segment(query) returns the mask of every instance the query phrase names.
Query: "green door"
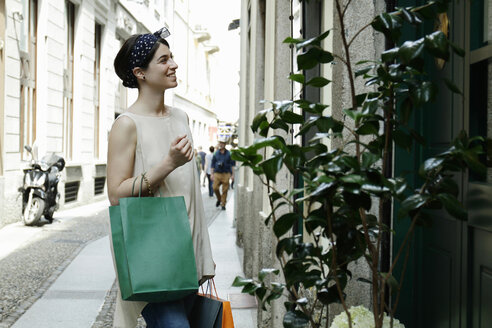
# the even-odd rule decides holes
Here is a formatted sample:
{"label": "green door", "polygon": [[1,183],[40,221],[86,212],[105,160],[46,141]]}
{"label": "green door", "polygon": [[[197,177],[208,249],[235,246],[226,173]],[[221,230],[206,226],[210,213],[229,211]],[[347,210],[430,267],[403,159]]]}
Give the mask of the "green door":
{"label": "green door", "polygon": [[[467,300],[469,305],[469,315],[467,319],[467,327],[478,328],[492,327],[492,169],[488,168],[487,177],[479,179],[472,175],[467,178],[468,185],[467,202],[469,210],[467,243],[469,256],[467,270],[469,281]],[[481,135],[488,138],[492,138],[492,21],[492,0],[475,0],[467,3],[470,18],[468,36],[469,34],[469,60],[467,67],[469,67],[469,88],[468,92],[469,98],[469,126],[470,134]],[[484,156],[484,161],[488,160]],[[489,161],[488,166],[492,165]]]}
{"label": "green door", "polygon": [[[416,232],[399,306],[397,316],[407,327],[452,327],[492,327],[491,313],[492,305],[492,236],[490,232],[492,224],[492,197],[490,181],[473,182],[474,178],[465,173],[456,175],[456,181],[463,191],[459,199],[468,204],[470,215],[468,221],[459,221],[442,212],[433,216],[430,227],[419,228]],[[427,72],[437,79],[445,77],[453,81],[464,92],[463,96],[451,93],[444,84],[440,85],[438,101],[418,112],[414,118],[414,127],[425,136],[428,145],[424,148],[415,148],[411,154],[397,150],[395,154],[395,172],[415,171],[424,159],[444,150],[461,130],[465,129],[472,135],[487,135],[487,129],[492,131],[492,124],[487,127],[487,119],[492,122],[492,101],[491,84],[492,68],[487,57],[482,59],[482,67],[475,70],[482,75],[476,76],[471,59],[477,57],[477,50],[486,53],[482,48],[491,50],[484,38],[488,25],[484,10],[491,1],[475,0],[470,7],[470,1],[455,1],[448,12],[449,26],[449,39],[468,51],[464,59],[455,55],[443,68],[433,61],[427,62]],[[408,227],[408,222],[395,221],[394,251],[399,246]],[[481,41],[473,48],[477,28],[482,30]],[[423,31],[408,30],[406,36],[413,39]],[[427,33],[437,26],[430,24],[424,28]],[[409,4],[400,1],[399,5]]]}

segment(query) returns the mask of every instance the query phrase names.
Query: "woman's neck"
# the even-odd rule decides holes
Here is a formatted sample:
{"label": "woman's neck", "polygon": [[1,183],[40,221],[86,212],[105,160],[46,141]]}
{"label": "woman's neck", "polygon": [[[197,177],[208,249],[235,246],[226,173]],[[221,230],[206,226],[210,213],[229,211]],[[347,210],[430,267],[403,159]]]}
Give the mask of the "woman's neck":
{"label": "woman's neck", "polygon": [[139,92],[138,98],[132,107],[137,111],[142,114],[152,116],[161,116],[167,114],[167,110],[164,104],[164,92],[157,92],[150,90],[146,88],[142,88]]}

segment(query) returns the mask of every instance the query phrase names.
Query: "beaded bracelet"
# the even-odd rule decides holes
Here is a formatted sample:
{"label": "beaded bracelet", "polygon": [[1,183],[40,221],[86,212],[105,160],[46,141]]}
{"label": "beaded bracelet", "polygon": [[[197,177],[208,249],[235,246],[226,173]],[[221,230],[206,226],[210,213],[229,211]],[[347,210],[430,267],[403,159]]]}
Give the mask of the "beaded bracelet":
{"label": "beaded bracelet", "polygon": [[146,172],[142,173],[142,175],[143,179],[147,185],[148,189],[149,195],[153,195],[153,191],[151,187],[151,185],[146,175]]}

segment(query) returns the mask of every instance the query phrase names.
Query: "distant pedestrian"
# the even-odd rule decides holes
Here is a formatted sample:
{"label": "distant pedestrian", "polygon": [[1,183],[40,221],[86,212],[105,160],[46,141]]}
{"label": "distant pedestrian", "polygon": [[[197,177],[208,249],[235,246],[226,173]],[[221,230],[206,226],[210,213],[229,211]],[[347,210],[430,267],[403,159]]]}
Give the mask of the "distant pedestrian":
{"label": "distant pedestrian", "polygon": [[[153,34],[139,34],[129,37],[119,51],[114,61],[115,71],[126,87],[138,89],[138,98],[126,111],[119,116],[112,126],[108,143],[107,175],[108,195],[111,205],[118,205],[121,198],[134,196],[132,185],[146,197],[160,197],[183,196],[189,217],[193,242],[198,282],[201,284],[215,275],[211,249],[196,164],[193,160],[193,145],[188,116],[182,109],[165,105],[165,90],[177,87],[176,71],[178,66],[174,60],[168,43],[164,38],[169,35],[168,30],[164,28]],[[189,327],[190,310],[196,296],[193,294],[179,300],[160,303],[151,303],[123,300],[118,287],[113,327],[135,327],[140,313],[144,318],[148,327]],[[153,262],[153,258],[148,258],[149,267]]]}
{"label": "distant pedestrian", "polygon": [[213,185],[212,170],[211,170],[213,155],[215,147],[211,146],[209,148],[210,153],[208,153],[205,157],[205,171],[208,182],[209,193],[209,197],[213,197],[214,192],[213,191]]}
{"label": "distant pedestrian", "polygon": [[[222,205],[222,211],[226,209],[227,194],[229,187],[229,181],[230,179],[234,180],[234,173],[232,169],[235,163],[231,158],[230,153],[225,147],[225,140],[219,140],[219,149],[214,153],[212,161],[213,189],[217,198],[216,207]],[[222,185],[222,191],[220,190]]]}
{"label": "distant pedestrian", "polygon": [[206,153],[202,150],[202,146],[199,146],[198,149],[198,153],[200,157],[201,161],[201,166],[202,176],[201,178],[202,186],[205,186],[206,172],[205,167],[205,163]]}

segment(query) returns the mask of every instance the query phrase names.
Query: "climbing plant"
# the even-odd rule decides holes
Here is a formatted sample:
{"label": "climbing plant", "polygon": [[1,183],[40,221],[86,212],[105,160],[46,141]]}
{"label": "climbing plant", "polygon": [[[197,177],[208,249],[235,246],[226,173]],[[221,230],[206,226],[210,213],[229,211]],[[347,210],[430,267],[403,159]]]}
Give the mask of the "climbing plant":
{"label": "climbing plant", "polygon": [[[405,270],[395,276],[395,267],[399,262],[405,269],[416,225],[425,225],[433,211],[445,211],[459,219],[466,219],[467,212],[459,200],[460,190],[453,177],[456,173],[470,168],[479,174],[485,174],[485,167],[478,159],[483,152],[482,137],[470,138],[462,131],[447,150],[423,161],[418,172],[418,187],[410,188],[405,176],[394,176],[387,164],[393,146],[411,152],[418,147],[425,147],[425,140],[410,124],[412,114],[435,100],[438,92],[437,83],[424,69],[426,60],[448,60],[452,54],[463,56],[464,52],[450,41],[442,31],[431,32],[416,40],[401,40],[402,28],[421,26],[426,21],[433,21],[448,8],[448,0],[431,1],[421,6],[398,8],[393,12],[382,13],[349,39],[345,32],[346,13],[351,1],[333,0],[339,24],[338,28],[310,39],[287,38],[284,42],[297,50],[297,72],[288,78],[304,87],[323,88],[332,82],[321,76],[307,79],[305,72],[320,65],[336,62],[344,65],[350,88],[350,101],[347,108],[333,108],[328,112],[328,105],[303,99],[272,101],[270,108],[260,111],[253,120],[251,128],[258,138],[250,145],[233,151],[233,159],[251,169],[268,190],[271,213],[265,220],[277,240],[276,254],[282,270],[263,268],[254,280],[237,277],[233,285],[243,287],[243,292],[256,295],[265,311],[273,300],[287,295],[286,313],[283,319],[285,327],[317,327],[326,322],[327,306],[333,303],[341,303],[352,326],[344,290],[352,276],[349,265],[360,259],[365,260],[370,268],[370,279],[361,279],[370,284],[375,328],[383,327],[384,316],[394,317]],[[381,271],[381,251],[383,234],[393,232],[383,221],[382,205],[390,201],[400,209],[394,219],[409,220],[410,224],[403,241],[395,252],[387,271]],[[369,28],[379,31],[396,46],[383,52],[379,58],[353,63],[350,48],[362,31]],[[279,191],[276,186],[277,174],[284,166],[291,174],[302,178],[303,188]],[[324,38],[337,32],[343,46],[340,53],[326,51],[321,45]],[[305,145],[289,144],[278,133],[279,129],[285,132],[295,131],[306,140]],[[307,237],[290,233],[301,220]],[[449,79],[445,83],[453,93],[460,93],[458,87]],[[364,79],[364,88],[356,88],[356,79]],[[326,113],[344,113],[336,118]],[[306,291],[310,291],[311,299],[306,299]],[[392,296],[392,302],[388,302],[388,294]]]}

